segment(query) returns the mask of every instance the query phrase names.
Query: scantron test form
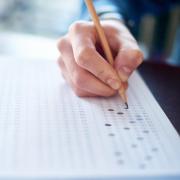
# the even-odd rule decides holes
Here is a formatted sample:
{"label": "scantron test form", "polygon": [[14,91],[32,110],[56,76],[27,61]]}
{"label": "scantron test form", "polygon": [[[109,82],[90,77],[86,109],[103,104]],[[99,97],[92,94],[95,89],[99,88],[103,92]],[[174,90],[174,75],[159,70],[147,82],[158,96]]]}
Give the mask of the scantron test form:
{"label": "scantron test form", "polygon": [[118,96],[107,98],[80,98],[76,96],[61,77],[60,72],[56,62],[48,60],[24,60],[4,57],[0,59],[0,179],[64,179],[107,179],[111,180],[118,179],[176,179],[180,179],[180,140],[179,136],[162,110],[138,74],[134,73],[130,79],[128,93],[129,105],[129,109],[125,109],[124,105]]}

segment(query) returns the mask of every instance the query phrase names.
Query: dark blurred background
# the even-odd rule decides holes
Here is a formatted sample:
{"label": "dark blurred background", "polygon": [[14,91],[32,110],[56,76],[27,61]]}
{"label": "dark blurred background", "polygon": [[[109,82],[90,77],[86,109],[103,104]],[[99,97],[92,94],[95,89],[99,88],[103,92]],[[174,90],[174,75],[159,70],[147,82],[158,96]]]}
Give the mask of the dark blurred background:
{"label": "dark blurred background", "polygon": [[[60,0],[18,0],[0,0],[0,32],[12,32],[25,33],[49,37],[52,38],[56,38],[60,36],[65,33],[69,24],[74,20],[78,19],[80,11],[81,6],[79,0],[66,0],[68,1]],[[163,62],[174,65],[180,66],[180,6],[176,5],[175,7],[164,13],[160,15],[156,16],[149,14],[145,14],[141,19],[140,23],[136,29],[136,37],[139,43],[145,54],[146,59],[150,59],[160,63]],[[132,27],[137,25],[130,21],[127,23]]]}

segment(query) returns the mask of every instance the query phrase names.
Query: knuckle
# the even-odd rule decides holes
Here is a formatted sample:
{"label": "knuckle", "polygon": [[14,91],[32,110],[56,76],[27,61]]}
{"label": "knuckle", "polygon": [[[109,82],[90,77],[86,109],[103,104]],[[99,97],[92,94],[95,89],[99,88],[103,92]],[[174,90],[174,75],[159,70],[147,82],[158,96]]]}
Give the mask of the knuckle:
{"label": "knuckle", "polygon": [[82,47],[84,48],[80,48],[77,52],[76,57],[77,62],[80,66],[84,66],[83,67],[88,65],[89,57],[91,57],[93,52],[93,49],[88,47]]}
{"label": "knuckle", "polygon": [[101,80],[106,83],[107,83],[107,81],[111,78],[115,76],[116,75],[109,70],[101,69],[103,70],[99,70],[96,75],[95,73],[95,77],[96,76]]}
{"label": "knuckle", "polygon": [[109,66],[102,66],[97,72],[96,74],[95,72],[95,76],[99,78],[99,79],[107,84],[109,79],[113,79],[118,80],[118,77],[116,72],[112,67],[108,65]]}
{"label": "knuckle", "polygon": [[63,38],[60,38],[57,44],[57,47],[59,51],[62,51],[63,48],[64,50],[64,48],[67,43],[67,41],[65,37],[61,37]]}
{"label": "knuckle", "polygon": [[73,79],[73,83],[78,87],[84,87],[86,82],[85,75],[85,73],[81,72],[76,72],[75,74],[74,72],[72,79]]}
{"label": "knuckle", "polygon": [[69,32],[79,32],[83,27],[84,26],[84,22],[80,21],[75,21],[77,22],[72,23],[69,28]]}
{"label": "knuckle", "polygon": [[96,75],[98,77],[104,77],[105,72],[104,68],[103,70],[98,71]]}
{"label": "knuckle", "polygon": [[130,60],[128,61],[126,61],[130,63],[129,65],[133,66],[131,67],[133,68],[137,68],[143,61],[143,54],[139,48],[135,48],[133,49],[134,48],[128,49],[126,52],[125,50],[125,54],[122,54]]}

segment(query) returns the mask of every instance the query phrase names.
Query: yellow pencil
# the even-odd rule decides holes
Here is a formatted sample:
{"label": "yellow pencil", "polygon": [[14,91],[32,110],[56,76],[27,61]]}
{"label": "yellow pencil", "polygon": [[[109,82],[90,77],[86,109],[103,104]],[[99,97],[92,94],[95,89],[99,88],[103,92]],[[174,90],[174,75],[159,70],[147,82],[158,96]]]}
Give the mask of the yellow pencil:
{"label": "yellow pencil", "polygon": [[[109,45],[103,29],[100,23],[100,21],[93,4],[92,0],[85,0],[86,5],[91,15],[93,21],[97,30],[101,43],[103,49],[106,57],[109,63],[113,66],[114,60],[113,61],[113,56]],[[125,103],[125,104],[128,109],[127,97],[125,93],[125,89],[122,85],[118,92],[122,99]]]}

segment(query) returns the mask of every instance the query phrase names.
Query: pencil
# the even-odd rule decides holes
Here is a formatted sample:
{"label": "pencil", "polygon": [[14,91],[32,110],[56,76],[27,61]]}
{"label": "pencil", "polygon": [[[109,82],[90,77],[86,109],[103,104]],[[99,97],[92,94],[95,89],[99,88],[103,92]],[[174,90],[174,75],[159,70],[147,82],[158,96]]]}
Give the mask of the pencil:
{"label": "pencil", "polygon": [[[106,57],[109,63],[113,66],[114,61],[112,53],[106,37],[103,29],[100,23],[100,21],[93,4],[92,0],[85,0],[86,5],[94,23],[99,36],[102,47]],[[127,97],[125,93],[125,89],[122,85],[118,91],[120,96],[124,102],[126,106],[126,108],[128,108]],[[120,80],[120,77],[119,78]]]}

